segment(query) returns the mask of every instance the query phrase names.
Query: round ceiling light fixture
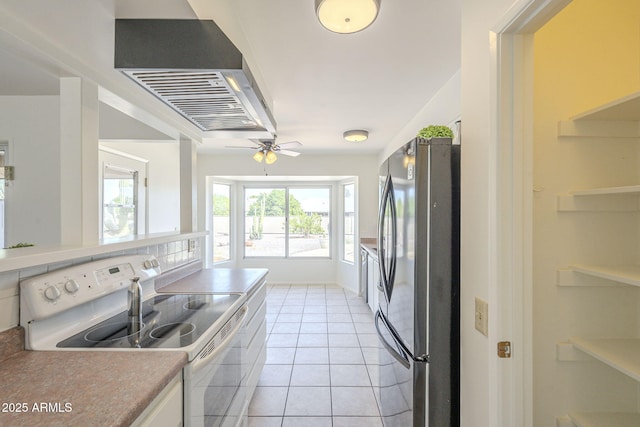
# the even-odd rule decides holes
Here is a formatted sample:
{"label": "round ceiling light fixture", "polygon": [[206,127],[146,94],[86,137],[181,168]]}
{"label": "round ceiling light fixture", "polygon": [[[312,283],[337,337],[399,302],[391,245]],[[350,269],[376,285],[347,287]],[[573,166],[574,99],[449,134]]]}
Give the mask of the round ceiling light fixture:
{"label": "round ceiling light fixture", "polygon": [[315,0],[315,6],[316,14],[321,24],[327,29],[333,32],[343,34],[354,33],[363,30],[373,23],[377,17],[380,7],[380,0]]}
{"label": "round ceiling light fixture", "polygon": [[368,131],[364,130],[350,130],[343,133],[343,136],[346,141],[353,142],[361,142],[367,139],[368,137]]}

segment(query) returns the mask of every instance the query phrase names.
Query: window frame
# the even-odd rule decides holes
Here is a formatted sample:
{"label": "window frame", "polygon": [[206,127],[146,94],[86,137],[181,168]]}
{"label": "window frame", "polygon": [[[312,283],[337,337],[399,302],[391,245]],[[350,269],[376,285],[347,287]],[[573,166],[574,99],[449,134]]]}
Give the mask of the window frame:
{"label": "window frame", "polygon": [[[139,200],[139,189],[140,185],[139,180],[139,170],[110,163],[104,162],[102,170],[101,197],[102,199],[101,205],[100,226],[100,233],[103,238],[128,238],[137,236],[139,234],[140,224],[140,218],[141,212]],[[106,207],[105,190],[105,181],[113,178],[109,178],[107,171],[124,176],[130,176],[133,182],[132,195],[133,199],[132,203],[133,209],[133,232],[127,235],[106,237],[105,234],[105,222],[104,211]]]}
{"label": "window frame", "polygon": [[[342,197],[342,201],[341,218],[340,222],[342,231],[341,236],[341,261],[350,264],[355,264],[357,259],[358,252],[356,242],[358,224],[357,223],[357,206],[358,202],[357,195],[357,187],[355,181],[343,181],[339,183]],[[353,210],[352,212],[353,216],[353,228],[351,236],[353,240],[352,245],[352,250],[353,254],[351,259],[346,258],[347,251],[346,240],[346,222],[345,220],[347,211],[346,206],[346,187],[352,186]]]}
{"label": "window frame", "polygon": [[[240,192],[241,205],[238,212],[242,212],[242,224],[239,230],[239,235],[234,240],[242,244],[241,256],[243,260],[269,259],[306,260],[311,260],[315,259],[324,260],[332,260],[334,256],[333,250],[335,238],[334,232],[335,228],[333,225],[335,215],[336,205],[334,198],[334,193],[335,183],[331,182],[302,182],[293,184],[289,182],[274,182],[265,183],[249,182],[243,182]],[[290,194],[289,189],[328,189],[329,212],[328,215],[329,221],[327,235],[329,240],[328,245],[329,252],[327,256],[291,256],[289,252],[290,229],[289,202]],[[245,244],[245,232],[247,225],[246,208],[246,189],[285,189],[285,215],[284,240],[285,242],[284,255],[270,256],[247,256]]]}

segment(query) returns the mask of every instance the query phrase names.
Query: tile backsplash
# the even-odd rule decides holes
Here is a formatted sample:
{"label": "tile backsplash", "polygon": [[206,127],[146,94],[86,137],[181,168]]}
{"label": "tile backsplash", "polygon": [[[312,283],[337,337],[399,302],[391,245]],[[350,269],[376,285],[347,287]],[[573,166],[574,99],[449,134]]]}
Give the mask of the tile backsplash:
{"label": "tile backsplash", "polygon": [[163,273],[170,271],[201,259],[202,247],[202,239],[182,239],[171,242],[150,245],[122,251],[116,251],[89,257],[76,258],[64,261],[0,273],[0,332],[19,325],[19,282],[27,278],[63,268],[96,260],[126,255],[139,254],[147,254],[154,255],[158,260]]}

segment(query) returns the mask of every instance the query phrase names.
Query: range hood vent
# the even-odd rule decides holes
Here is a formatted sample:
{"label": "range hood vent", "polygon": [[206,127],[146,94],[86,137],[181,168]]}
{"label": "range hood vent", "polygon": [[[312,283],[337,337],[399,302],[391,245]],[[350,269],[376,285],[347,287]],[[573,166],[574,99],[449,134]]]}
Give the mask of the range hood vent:
{"label": "range hood vent", "polygon": [[117,19],[115,25],[115,67],[180,114],[203,131],[219,137],[273,138],[276,130],[275,122],[259,89],[241,53],[213,21],[183,20]]}

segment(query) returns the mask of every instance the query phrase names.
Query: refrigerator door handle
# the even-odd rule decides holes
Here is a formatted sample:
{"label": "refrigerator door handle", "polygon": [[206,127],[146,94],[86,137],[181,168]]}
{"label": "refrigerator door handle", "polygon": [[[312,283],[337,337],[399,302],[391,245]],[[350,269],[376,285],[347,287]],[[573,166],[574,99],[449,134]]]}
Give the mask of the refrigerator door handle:
{"label": "refrigerator door handle", "polygon": [[[392,356],[401,364],[408,369],[410,368],[410,359],[412,359],[403,344],[397,340],[388,326],[381,313],[378,309],[375,316],[375,326],[379,337],[383,345]],[[394,340],[394,343],[399,346],[393,346],[392,344],[388,343],[381,331],[379,322],[382,321],[382,326],[388,331]],[[403,354],[400,353],[401,350]]]}
{"label": "refrigerator door handle", "polygon": [[386,282],[387,278],[386,269],[386,249],[384,232],[385,224],[385,214],[388,196],[388,188],[390,180],[390,176],[387,176],[385,182],[381,196],[379,211],[378,232],[378,251],[379,279],[380,285],[385,296],[388,299],[386,288],[387,287]]}
{"label": "refrigerator door handle", "polygon": [[[381,200],[379,215],[378,234],[380,279],[386,299],[390,301],[393,289],[394,279],[395,279],[397,234],[397,216],[395,206],[395,200],[391,176],[388,175],[383,190]],[[385,240],[385,224],[387,219],[390,220],[391,230],[390,236],[392,240],[388,246]],[[389,219],[386,215],[386,206],[389,206],[390,214]],[[390,258],[389,265],[387,265],[387,252],[390,252]]]}
{"label": "refrigerator door handle", "polygon": [[387,285],[390,301],[395,281],[395,276],[397,257],[397,218],[396,203],[392,180],[390,180],[389,191],[389,199],[392,223],[391,238],[391,254]]}

